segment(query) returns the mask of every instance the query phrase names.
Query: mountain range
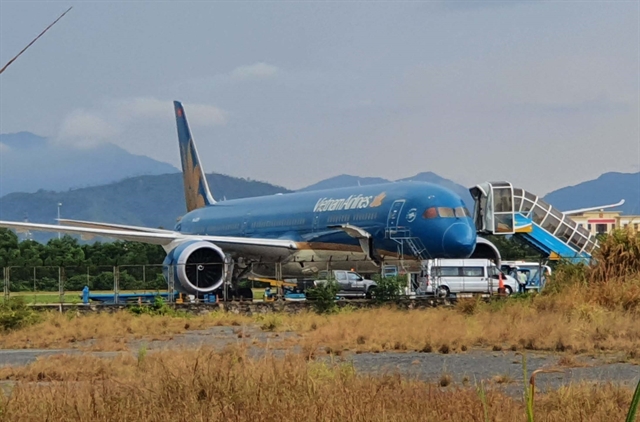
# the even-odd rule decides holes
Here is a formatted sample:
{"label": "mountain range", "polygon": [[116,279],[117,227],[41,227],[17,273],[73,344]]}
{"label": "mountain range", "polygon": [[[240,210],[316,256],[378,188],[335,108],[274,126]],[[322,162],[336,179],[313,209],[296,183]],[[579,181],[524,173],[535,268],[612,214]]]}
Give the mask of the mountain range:
{"label": "mountain range", "polygon": [[[62,203],[60,216],[65,218],[167,228],[173,227],[177,218],[185,214],[182,177],[173,166],[142,156],[133,155],[116,146],[109,144],[86,150],[55,145],[46,139],[26,132],[0,136],[1,167],[0,190],[0,219],[6,220],[54,223],[57,213],[58,203]],[[619,210],[626,214],[640,214],[640,173],[605,173],[597,179],[556,190],[543,198],[560,210],[567,210],[615,203],[622,199],[627,200]],[[286,188],[262,182],[209,173],[207,179],[216,199],[229,199],[292,192]],[[316,183],[300,190],[305,191],[390,182],[383,178],[340,175]],[[473,204],[468,188],[431,172],[424,172],[398,181],[414,180],[439,184],[456,192],[472,210]],[[52,237],[46,233],[35,236],[39,240]]]}
{"label": "mountain range", "polygon": [[609,172],[602,175],[594,180],[584,182],[574,186],[570,186],[559,189],[549,193],[543,198],[548,202],[562,211],[584,208],[617,203],[622,199],[626,201],[621,207],[615,208],[624,214],[635,215],[640,215],[640,172],[636,173],[629,173]]}
{"label": "mountain range", "polygon": [[21,132],[10,134],[0,134],[0,197],[13,192],[35,192],[41,189],[55,191],[62,191],[74,188],[102,185],[134,176],[145,175],[157,175],[169,173],[177,173],[178,169],[169,164],[157,161],[145,156],[135,155],[113,144],[103,144],[88,148],[82,148],[61,144],[29,132]]}

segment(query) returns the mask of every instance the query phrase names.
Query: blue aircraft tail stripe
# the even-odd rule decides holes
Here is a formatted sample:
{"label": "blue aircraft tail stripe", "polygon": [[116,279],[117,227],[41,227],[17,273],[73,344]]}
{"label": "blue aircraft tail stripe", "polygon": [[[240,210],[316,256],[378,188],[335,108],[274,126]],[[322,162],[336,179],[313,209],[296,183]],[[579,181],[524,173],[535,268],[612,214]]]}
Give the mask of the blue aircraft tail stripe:
{"label": "blue aircraft tail stripe", "polygon": [[183,106],[180,102],[174,101],[177,128],[181,159],[183,175],[184,188],[186,204],[188,212],[198,208],[214,204],[216,203],[210,192],[204,171],[201,166],[199,156],[189,128]]}

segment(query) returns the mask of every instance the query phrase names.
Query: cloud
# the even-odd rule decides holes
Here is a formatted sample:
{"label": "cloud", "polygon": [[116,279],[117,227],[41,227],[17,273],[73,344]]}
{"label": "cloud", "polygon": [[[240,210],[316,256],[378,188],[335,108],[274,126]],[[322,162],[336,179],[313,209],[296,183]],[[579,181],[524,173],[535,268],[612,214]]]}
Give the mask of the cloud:
{"label": "cloud", "polygon": [[1,143],[0,144],[0,152],[5,152],[5,153],[10,151],[11,149],[8,145]]}
{"label": "cloud", "polygon": [[[174,121],[174,111],[172,102],[168,100],[161,100],[154,97],[138,97],[105,101],[95,108],[90,110],[78,109],[69,114],[64,120],[60,128],[57,138],[57,142],[78,147],[91,147],[106,142],[115,142],[134,126],[145,126],[152,125],[151,121],[166,123]],[[227,124],[227,113],[220,108],[207,104],[189,103],[185,108],[190,125],[208,127]]]}
{"label": "cloud", "polygon": [[[171,102],[161,100],[151,97],[142,97],[116,101],[110,105],[118,114],[120,119],[125,121],[134,118],[138,119],[143,118],[169,120],[173,120],[174,116],[174,111]],[[227,113],[221,109],[212,105],[193,103],[189,103],[186,107],[186,113],[190,124],[198,126],[213,126],[226,124],[227,120]]]}
{"label": "cloud", "polygon": [[269,78],[274,76],[278,73],[279,69],[275,66],[263,62],[259,62],[251,65],[242,66],[238,67],[231,72],[230,75],[233,79],[239,80],[260,79],[264,79]]}
{"label": "cloud", "polygon": [[76,110],[66,117],[61,126],[58,138],[63,141],[63,143],[80,147],[91,147],[106,141],[117,134],[117,129],[107,122],[99,113],[83,110]]}
{"label": "cloud", "polygon": [[224,125],[227,120],[227,113],[216,107],[203,104],[190,104],[185,107],[190,124],[201,126],[209,126]]}

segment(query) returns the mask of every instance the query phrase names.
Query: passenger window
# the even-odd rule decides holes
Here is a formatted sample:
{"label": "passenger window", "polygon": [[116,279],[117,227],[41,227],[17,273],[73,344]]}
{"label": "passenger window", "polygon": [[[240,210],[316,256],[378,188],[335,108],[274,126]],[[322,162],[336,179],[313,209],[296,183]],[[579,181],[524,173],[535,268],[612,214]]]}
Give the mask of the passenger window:
{"label": "passenger window", "polygon": [[515,212],[519,212],[520,211],[520,207],[522,203],[522,198],[518,196],[514,197],[514,210]]}
{"label": "passenger window", "polygon": [[358,274],[350,272],[349,271],[348,276],[349,280],[353,280],[357,281],[361,279],[361,278]]}
{"label": "passenger window", "polygon": [[512,214],[501,214],[503,215],[497,214],[499,215],[495,215],[494,225],[494,231],[497,233],[509,233],[513,232],[514,228],[513,218]]}
{"label": "passenger window", "polygon": [[435,207],[431,207],[431,208],[426,209],[423,214],[423,218],[428,219],[432,219],[437,217],[438,215],[437,211]]}
{"label": "passenger window", "polygon": [[494,212],[511,212],[513,208],[512,200],[511,195],[511,189],[507,188],[493,189],[494,201]]}
{"label": "passenger window", "polygon": [[336,278],[339,280],[346,280],[346,274],[342,272],[338,272],[336,275]]}
{"label": "passenger window", "polygon": [[529,212],[533,206],[533,202],[529,201],[525,199],[526,200],[523,200],[522,206],[520,212],[526,215]]}
{"label": "passenger window", "polygon": [[463,276],[468,277],[483,277],[484,275],[484,271],[483,267],[463,267]]}
{"label": "passenger window", "polygon": [[460,268],[458,267],[434,267],[436,277],[438,276],[442,277],[459,276],[460,274]]}
{"label": "passenger window", "polygon": [[566,242],[568,242],[572,235],[574,230],[566,225],[566,223],[563,223],[558,231],[555,236],[562,239]]}
{"label": "passenger window", "polygon": [[443,207],[439,207],[438,210],[438,214],[440,217],[447,218],[451,218],[455,217],[454,209],[453,208]]}
{"label": "passenger window", "polygon": [[531,219],[537,224],[539,224],[543,221],[547,214],[548,208],[548,206],[546,210],[545,208],[540,206],[542,204],[538,204],[534,207]]}
{"label": "passenger window", "polygon": [[571,239],[570,243],[579,250],[584,246],[587,241],[587,239],[580,234],[580,233],[576,231]]}
{"label": "passenger window", "polygon": [[560,221],[552,215],[550,214],[545,220],[542,225],[542,228],[546,230],[550,233],[553,234],[558,227],[560,223]]}

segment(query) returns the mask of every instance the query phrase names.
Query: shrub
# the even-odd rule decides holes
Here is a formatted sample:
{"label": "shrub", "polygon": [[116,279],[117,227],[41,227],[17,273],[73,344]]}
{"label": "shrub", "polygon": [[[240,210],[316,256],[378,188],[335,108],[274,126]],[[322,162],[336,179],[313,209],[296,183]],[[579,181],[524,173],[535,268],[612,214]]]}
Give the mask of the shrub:
{"label": "shrub", "polygon": [[156,296],[153,303],[149,305],[144,305],[134,306],[128,309],[129,311],[137,315],[147,314],[148,315],[162,315],[177,316],[178,314],[175,310],[168,306],[165,302],[160,296]]}
{"label": "shrub", "polygon": [[376,301],[380,302],[396,300],[400,296],[402,289],[406,284],[406,276],[393,276],[391,277],[375,277],[377,285],[373,289],[373,296]]}
{"label": "shrub", "polygon": [[0,328],[4,331],[18,329],[33,324],[40,321],[40,315],[35,312],[31,309],[27,307],[23,297],[19,296],[15,297],[11,297],[7,302],[0,304]]}
{"label": "shrub", "polygon": [[322,314],[335,312],[337,308],[336,302],[336,296],[339,290],[338,284],[333,280],[327,280],[326,282],[320,283],[316,286],[307,290],[306,295],[307,299],[312,301],[312,306],[316,312]]}

